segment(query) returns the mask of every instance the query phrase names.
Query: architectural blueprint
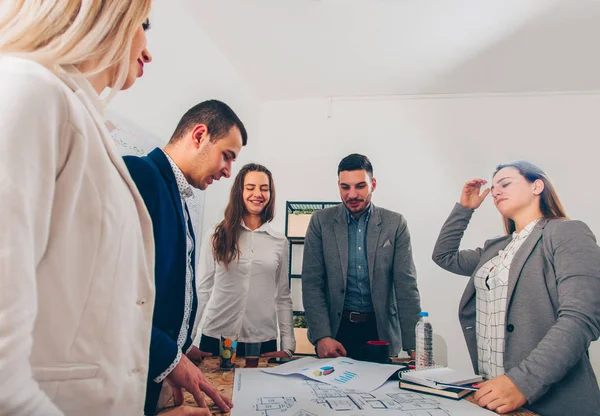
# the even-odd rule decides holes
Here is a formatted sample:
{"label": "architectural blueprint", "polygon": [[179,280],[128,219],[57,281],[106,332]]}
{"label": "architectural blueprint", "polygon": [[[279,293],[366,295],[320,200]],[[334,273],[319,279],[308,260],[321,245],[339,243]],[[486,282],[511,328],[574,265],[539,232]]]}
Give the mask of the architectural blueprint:
{"label": "architectural blueprint", "polygon": [[353,389],[347,389],[311,380],[301,376],[280,376],[266,373],[258,369],[236,369],[233,393],[234,407],[230,416],[324,416],[328,415],[349,416],[375,416],[379,415],[410,416],[487,416],[496,414],[464,400],[457,401],[434,396],[424,395],[399,389],[397,380],[388,382],[378,389],[370,393]]}

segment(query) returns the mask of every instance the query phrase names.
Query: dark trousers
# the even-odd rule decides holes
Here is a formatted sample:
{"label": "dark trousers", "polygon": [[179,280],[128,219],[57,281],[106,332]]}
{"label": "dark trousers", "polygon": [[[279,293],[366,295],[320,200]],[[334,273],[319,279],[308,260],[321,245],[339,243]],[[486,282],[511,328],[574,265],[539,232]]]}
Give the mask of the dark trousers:
{"label": "dark trousers", "polygon": [[364,360],[365,358],[363,348],[368,341],[379,340],[376,321],[373,315],[373,319],[362,323],[353,323],[348,318],[342,317],[342,319],[337,333],[335,339],[341,343],[346,350],[348,357],[359,360]]}
{"label": "dark trousers", "polygon": [[[201,337],[199,349],[204,352],[208,352],[213,354],[213,356],[220,356],[220,341],[219,339],[203,335]],[[260,354],[277,351],[277,344],[276,340],[269,340],[261,343],[261,347]],[[245,343],[241,342],[238,342],[237,351],[237,357],[245,357]]]}

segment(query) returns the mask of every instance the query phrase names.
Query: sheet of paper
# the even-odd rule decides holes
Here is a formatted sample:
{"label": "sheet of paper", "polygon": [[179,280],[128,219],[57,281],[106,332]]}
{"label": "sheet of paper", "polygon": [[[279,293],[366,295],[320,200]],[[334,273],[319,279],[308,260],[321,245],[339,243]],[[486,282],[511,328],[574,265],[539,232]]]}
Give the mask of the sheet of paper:
{"label": "sheet of paper", "polygon": [[299,374],[317,381],[345,388],[359,388],[363,391],[372,391],[376,389],[386,382],[393,373],[399,371],[399,366],[366,362],[354,360],[350,358],[342,357],[327,359],[322,359],[307,357],[275,367],[262,370],[270,374],[283,375],[290,375]]}
{"label": "sheet of paper", "polygon": [[284,376],[265,373],[259,369],[236,369],[233,390],[234,407],[230,416],[325,416],[329,415],[348,416],[375,416],[379,415],[400,416],[491,416],[496,414],[464,400],[454,400],[411,392],[399,389],[397,380],[388,382],[378,389],[370,393],[363,390],[342,388],[314,381],[301,376]]}

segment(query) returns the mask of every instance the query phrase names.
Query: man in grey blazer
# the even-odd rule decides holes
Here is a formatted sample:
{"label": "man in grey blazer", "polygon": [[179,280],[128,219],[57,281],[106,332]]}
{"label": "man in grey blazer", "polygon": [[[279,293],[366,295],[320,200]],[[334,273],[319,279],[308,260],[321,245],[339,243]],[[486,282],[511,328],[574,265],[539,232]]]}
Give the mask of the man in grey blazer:
{"label": "man in grey blazer", "polygon": [[343,356],[359,359],[364,359],[363,347],[369,340],[382,340],[390,343],[390,355],[397,355],[402,347],[414,358],[415,340],[415,327],[420,311],[420,303],[409,233],[406,221],[402,215],[373,205],[370,200],[376,184],[371,163],[367,157],[359,154],[352,154],[342,159],[338,167],[338,184],[343,204],[318,211],[312,216],[305,239],[302,275],[303,301],[307,319],[309,340],[315,345],[320,358]]}

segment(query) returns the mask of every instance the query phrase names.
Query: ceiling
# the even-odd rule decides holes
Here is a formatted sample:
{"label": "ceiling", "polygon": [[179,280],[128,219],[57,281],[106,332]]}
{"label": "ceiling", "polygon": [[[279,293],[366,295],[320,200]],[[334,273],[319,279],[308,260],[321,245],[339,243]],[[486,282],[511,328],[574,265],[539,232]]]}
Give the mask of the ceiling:
{"label": "ceiling", "polygon": [[332,97],[437,94],[462,94],[600,90],[600,1],[593,0],[254,0],[182,0],[182,4],[250,86],[264,99],[295,99],[309,97]]}

